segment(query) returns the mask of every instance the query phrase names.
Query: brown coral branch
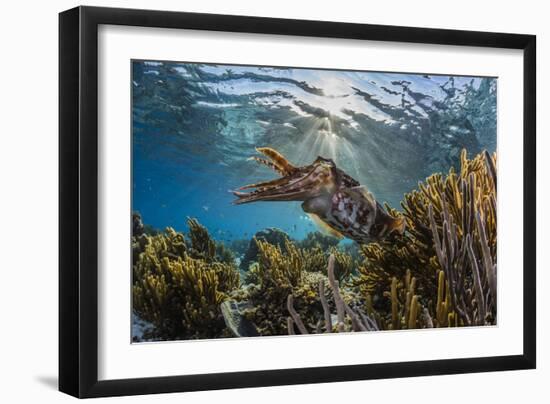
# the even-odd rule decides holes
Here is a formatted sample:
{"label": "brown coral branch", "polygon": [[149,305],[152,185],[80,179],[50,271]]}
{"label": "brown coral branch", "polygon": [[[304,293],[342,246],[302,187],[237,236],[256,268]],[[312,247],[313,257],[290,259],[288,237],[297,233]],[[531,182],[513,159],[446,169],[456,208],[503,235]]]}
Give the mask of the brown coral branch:
{"label": "brown coral branch", "polygon": [[332,288],[333,292],[334,300],[336,307],[338,321],[337,328],[339,332],[343,332],[345,324],[344,322],[345,318],[345,311],[344,302],[341,296],[339,288],[339,282],[335,279],[334,270],[334,256],[331,254],[329,258],[328,265],[327,269],[330,287]]}
{"label": "brown coral branch", "polygon": [[368,329],[362,322],[362,321],[359,316],[355,313],[351,309],[347,304],[344,304],[345,312],[347,313],[351,320],[352,326],[352,330],[355,331],[368,331]]}
{"label": "brown coral branch", "polygon": [[294,321],[291,319],[293,318],[289,316],[288,318],[287,316],[287,322],[288,334],[291,335],[295,335],[294,326]]}
{"label": "brown coral branch", "polygon": [[496,194],[497,188],[497,176],[495,164],[492,157],[491,157],[487,150],[484,151],[485,162],[487,166],[487,170],[490,174]]}
{"label": "brown coral branch", "polygon": [[439,236],[439,234],[435,220],[433,210],[433,205],[429,203],[428,208],[428,215],[430,222],[431,229],[433,236],[433,240],[436,252],[440,265],[444,268],[446,265],[444,254]]}
{"label": "brown coral branch", "polygon": [[308,334],[308,332],[299,315],[294,308],[293,303],[293,298],[292,294],[289,294],[287,300],[287,309],[297,327],[301,334]]}
{"label": "brown coral branch", "polygon": [[480,238],[480,242],[485,273],[486,273],[492,299],[496,304],[496,275],[494,271],[495,267],[493,264],[491,255],[487,239],[485,226],[480,216],[479,212],[477,212],[476,217],[477,230]]}
{"label": "brown coral branch", "polygon": [[[358,309],[353,309],[343,300],[339,286],[339,282],[335,279],[334,272],[334,257],[331,253],[329,257],[329,264],[327,270],[329,277],[329,284],[333,292],[333,296],[337,310],[339,306],[341,311],[338,316],[337,332],[346,332],[346,314],[350,318],[351,324],[351,331],[375,331],[379,330],[377,323]],[[294,323],[302,334],[308,334],[307,330],[303,324],[299,313],[293,308],[293,295],[288,295],[287,302],[287,308],[291,316],[287,318],[287,326],[289,334],[294,333]],[[319,284],[319,296],[323,310],[326,332],[332,332],[332,326],[331,313],[325,293],[325,287],[322,280]],[[319,333],[322,332],[321,321],[318,321],[315,332]]]}
{"label": "brown coral branch", "polygon": [[485,299],[483,292],[483,289],[479,269],[472,245],[472,241],[469,234],[467,235],[466,242],[466,246],[468,250],[468,254],[473,275],[474,285],[474,290],[475,294],[478,313],[477,323],[480,325],[484,324],[486,312]]}
{"label": "brown coral branch", "polygon": [[331,315],[328,303],[325,294],[325,288],[324,283],[322,280],[319,284],[319,293],[320,299],[323,309],[324,316],[325,322],[326,333],[331,333],[332,331],[332,324]]}
{"label": "brown coral branch", "polygon": [[368,331],[379,331],[379,328],[375,321],[365,314],[359,310],[357,310],[357,312],[361,318],[366,327]]}

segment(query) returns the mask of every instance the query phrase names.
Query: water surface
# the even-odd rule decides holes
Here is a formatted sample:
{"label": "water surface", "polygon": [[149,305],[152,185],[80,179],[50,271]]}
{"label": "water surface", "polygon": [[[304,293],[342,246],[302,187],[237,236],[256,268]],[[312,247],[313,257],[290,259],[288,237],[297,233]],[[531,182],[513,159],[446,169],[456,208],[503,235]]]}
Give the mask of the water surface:
{"label": "water surface", "polygon": [[297,202],[265,202],[236,206],[231,203],[234,198],[229,191],[245,184],[275,178],[275,173],[246,158],[257,154],[254,147],[267,146],[277,149],[296,165],[310,164],[317,156],[333,159],[337,165],[368,188],[378,200],[397,208],[404,195],[433,172],[445,172],[452,166],[457,167],[460,150],[466,148],[470,156],[486,148],[491,152],[496,150],[496,99],[497,79],[493,78],[371,72],[360,72],[145,61],[132,61],[133,210],[141,213],[144,222],[160,229],[169,226],[185,231],[185,217],[196,217],[219,240],[249,239],[254,233],[267,227],[279,227],[298,240],[316,228]]}

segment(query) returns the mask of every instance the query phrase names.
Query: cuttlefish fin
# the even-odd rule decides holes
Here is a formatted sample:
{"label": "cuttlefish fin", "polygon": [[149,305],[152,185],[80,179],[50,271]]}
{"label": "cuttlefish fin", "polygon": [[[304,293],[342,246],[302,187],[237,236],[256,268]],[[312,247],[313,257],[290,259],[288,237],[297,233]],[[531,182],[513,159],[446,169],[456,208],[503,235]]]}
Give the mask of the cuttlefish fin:
{"label": "cuttlefish fin", "polygon": [[321,232],[325,234],[336,238],[340,240],[344,238],[344,236],[325,222],[317,215],[312,213],[308,213],[308,215],[321,231]]}
{"label": "cuttlefish fin", "polygon": [[263,154],[271,159],[272,163],[281,174],[286,175],[290,174],[296,171],[296,167],[291,164],[284,156],[275,150],[269,147],[257,147],[256,151]]}

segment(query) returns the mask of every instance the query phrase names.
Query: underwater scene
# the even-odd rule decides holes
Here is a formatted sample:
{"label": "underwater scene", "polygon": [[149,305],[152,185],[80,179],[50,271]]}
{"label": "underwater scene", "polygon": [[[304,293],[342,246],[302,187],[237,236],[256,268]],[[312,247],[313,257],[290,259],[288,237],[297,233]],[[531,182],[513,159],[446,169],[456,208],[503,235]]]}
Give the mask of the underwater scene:
{"label": "underwater scene", "polygon": [[442,75],[132,60],[132,342],[140,342],[375,331],[497,325],[497,78]]}

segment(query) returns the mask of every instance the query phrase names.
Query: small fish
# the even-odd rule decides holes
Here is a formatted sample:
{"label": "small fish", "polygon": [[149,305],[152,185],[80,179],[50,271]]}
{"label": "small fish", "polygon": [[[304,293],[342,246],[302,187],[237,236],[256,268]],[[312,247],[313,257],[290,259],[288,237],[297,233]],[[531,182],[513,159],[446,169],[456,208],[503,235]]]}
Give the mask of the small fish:
{"label": "small fish", "polygon": [[[302,209],[329,234],[339,238],[345,237],[363,244],[381,240],[394,232],[402,235],[405,230],[405,220],[403,216],[393,217],[377,202],[369,191],[357,181],[343,171],[337,168],[334,161],[319,156],[311,165],[300,167],[293,166],[283,155],[271,148],[264,147],[255,149],[270,160],[253,156],[251,159],[269,167],[282,176],[274,180],[246,185],[232,192],[237,198],[233,204],[241,204],[262,201],[302,201]],[[253,190],[247,193],[242,190]]]}
{"label": "small fish", "polygon": [[201,207],[203,208],[203,210],[207,212],[208,212],[209,208],[209,206],[205,205]]}

